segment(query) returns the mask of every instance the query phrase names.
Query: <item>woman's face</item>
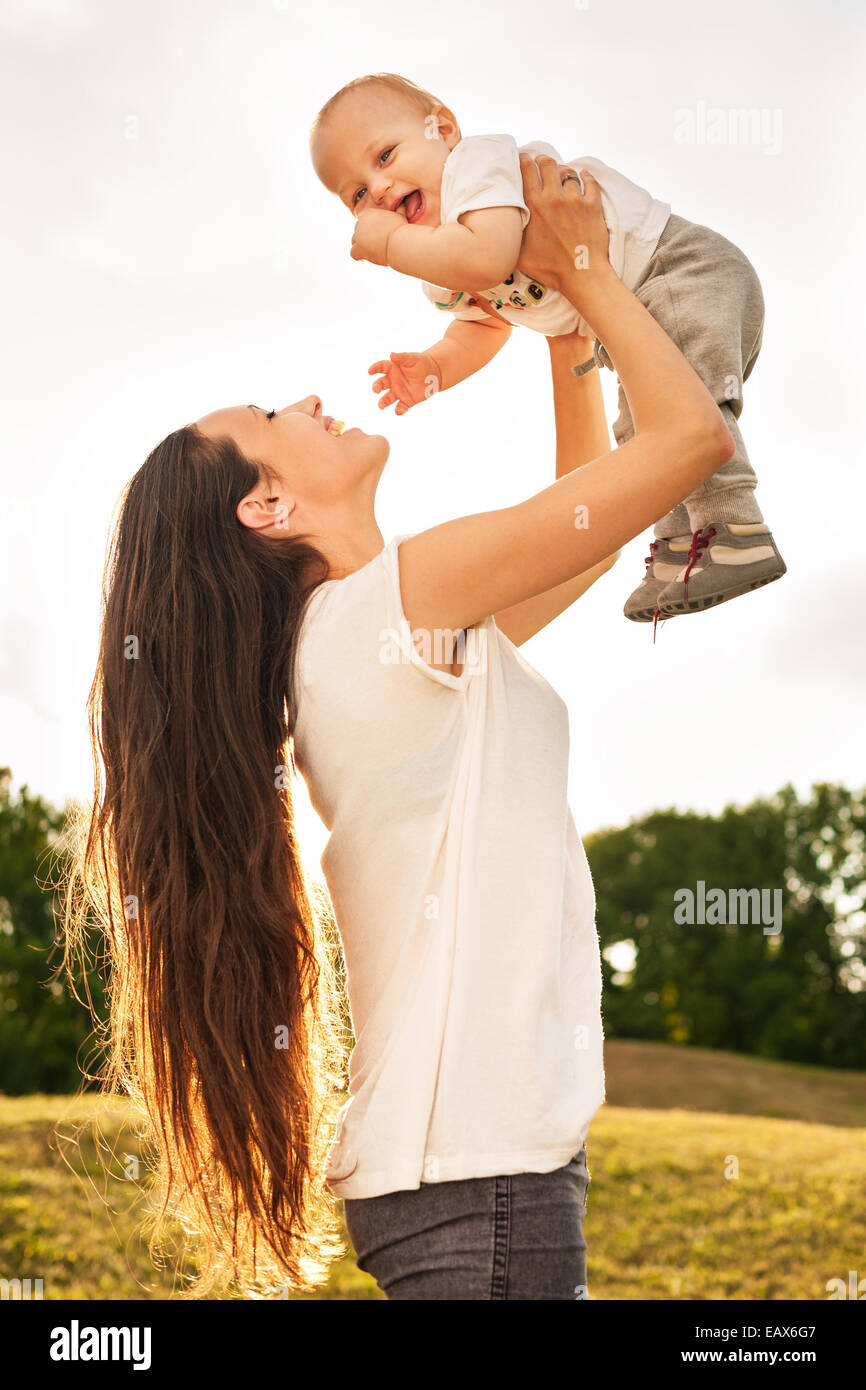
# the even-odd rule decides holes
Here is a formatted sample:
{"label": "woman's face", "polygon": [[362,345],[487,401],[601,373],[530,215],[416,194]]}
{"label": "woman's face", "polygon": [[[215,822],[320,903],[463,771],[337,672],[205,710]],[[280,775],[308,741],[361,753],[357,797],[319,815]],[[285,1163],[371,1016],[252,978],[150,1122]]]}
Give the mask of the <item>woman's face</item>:
{"label": "woman's face", "polygon": [[326,529],[329,512],[342,518],[357,508],[369,509],[390,450],[389,442],[383,435],[370,435],[356,427],[340,435],[328,432],[333,418],[323,413],[321,399],[313,394],[274,413],[254,405],[225,408],[208,414],[197,421],[197,427],[211,438],[230,436],[245,457],[262,465],[267,477],[237,506],[240,521],[262,531],[273,527],[294,532]]}

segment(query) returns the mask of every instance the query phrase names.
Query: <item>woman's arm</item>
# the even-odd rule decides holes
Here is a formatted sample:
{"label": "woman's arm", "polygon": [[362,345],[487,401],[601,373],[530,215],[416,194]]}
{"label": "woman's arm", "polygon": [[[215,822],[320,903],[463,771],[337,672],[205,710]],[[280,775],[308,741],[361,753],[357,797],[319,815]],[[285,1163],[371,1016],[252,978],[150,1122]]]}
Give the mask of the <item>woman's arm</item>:
{"label": "woman's arm", "polygon": [[609,453],[610,441],[602,394],[599,369],[595,368],[577,378],[571,368],[581,365],[593,356],[595,339],[572,334],[547,338],[549,349],[553,391],[556,440],[556,478],[561,477],[595,458]]}
{"label": "woman's arm", "polygon": [[[527,201],[531,214],[533,264],[520,264],[530,256],[526,243],[518,265],[566,295],[604,343],[625,389],[636,433],[625,445],[563,475],[552,485],[516,506],[470,515],[436,526],[404,541],[398,550],[404,611],[414,631],[460,630],[591,570],[677,504],[733,455],[735,445],[715,402],[679,349],[611,269],[599,185],[586,173],[584,195],[575,179],[562,184],[559,165],[540,155],[535,175],[528,171]],[[574,526],[579,508],[586,526]]]}
{"label": "woman's arm", "polygon": [[[571,367],[587,362],[593,355],[594,341],[573,333],[548,338],[553,388],[556,440],[556,477],[560,477],[609,451],[609,437],[598,370],[594,369],[576,378]],[[521,645],[570,606],[613,566],[620,552],[618,550],[591,569],[539,595],[495,613],[496,624],[515,645]]]}

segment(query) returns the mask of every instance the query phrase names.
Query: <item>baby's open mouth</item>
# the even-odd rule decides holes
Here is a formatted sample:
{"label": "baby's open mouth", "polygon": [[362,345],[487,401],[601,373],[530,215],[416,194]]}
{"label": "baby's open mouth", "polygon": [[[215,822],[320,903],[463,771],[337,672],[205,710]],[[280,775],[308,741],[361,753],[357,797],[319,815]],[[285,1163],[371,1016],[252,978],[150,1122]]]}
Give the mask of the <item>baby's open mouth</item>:
{"label": "baby's open mouth", "polygon": [[406,215],[408,221],[412,223],[420,219],[423,215],[426,208],[426,201],[422,192],[417,189],[407,195],[401,205]]}

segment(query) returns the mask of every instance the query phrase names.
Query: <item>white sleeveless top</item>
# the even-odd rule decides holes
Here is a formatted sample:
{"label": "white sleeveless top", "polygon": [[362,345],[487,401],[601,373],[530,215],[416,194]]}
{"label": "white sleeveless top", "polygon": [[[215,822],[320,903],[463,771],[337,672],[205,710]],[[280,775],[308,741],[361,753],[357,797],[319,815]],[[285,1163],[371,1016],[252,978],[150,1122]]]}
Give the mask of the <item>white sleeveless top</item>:
{"label": "white sleeveless top", "polygon": [[299,637],[294,755],[314,807],[330,834],[321,861],[342,941],[355,1043],[349,1066],[349,1092],[328,1157],[327,1185],[340,1198],[364,1198],[434,1182],[559,1168],[578,1152],[604,1095],[600,957],[592,875],[567,802],[568,714],[564,703],[489,618],[468,631],[459,678],[428,664],[441,654],[418,649],[402,609],[397,558],[398,536],[364,567],[344,579],[324,582],[310,598]]}

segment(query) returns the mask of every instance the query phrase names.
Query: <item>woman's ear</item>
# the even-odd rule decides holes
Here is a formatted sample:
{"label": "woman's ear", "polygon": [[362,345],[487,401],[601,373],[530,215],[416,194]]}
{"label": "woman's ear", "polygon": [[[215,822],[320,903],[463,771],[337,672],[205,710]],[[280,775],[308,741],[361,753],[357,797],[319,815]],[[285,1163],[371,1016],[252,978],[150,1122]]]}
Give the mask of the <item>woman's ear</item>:
{"label": "woman's ear", "polygon": [[263,499],[251,492],[238,503],[236,513],[239,521],[250,529],[263,530],[273,527],[283,530],[288,530],[290,516],[296,507],[292,499],[282,500],[278,497]]}

